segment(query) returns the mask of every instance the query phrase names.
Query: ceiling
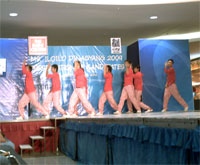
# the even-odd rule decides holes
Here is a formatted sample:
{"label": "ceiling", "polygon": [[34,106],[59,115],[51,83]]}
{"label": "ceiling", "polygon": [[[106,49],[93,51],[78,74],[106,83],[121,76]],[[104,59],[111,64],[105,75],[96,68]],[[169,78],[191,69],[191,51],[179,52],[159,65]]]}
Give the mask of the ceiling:
{"label": "ceiling", "polygon": [[[171,4],[147,5],[125,6],[85,5],[64,3],[44,2],[33,0],[0,0],[0,38],[26,38],[31,35],[48,35],[48,45],[110,45],[110,37],[122,37],[122,45],[128,45],[140,38],[146,38],[159,36],[161,35],[185,33],[200,31],[200,1],[198,2]],[[9,12],[16,12],[20,15],[16,17],[10,17]],[[150,20],[148,16],[157,15],[159,19],[155,20]]]}

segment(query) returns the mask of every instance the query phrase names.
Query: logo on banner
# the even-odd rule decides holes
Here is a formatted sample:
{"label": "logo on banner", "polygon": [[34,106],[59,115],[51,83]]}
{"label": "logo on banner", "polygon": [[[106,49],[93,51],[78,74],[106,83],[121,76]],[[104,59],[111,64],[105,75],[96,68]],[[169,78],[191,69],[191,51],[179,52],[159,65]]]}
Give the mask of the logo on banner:
{"label": "logo on banner", "polygon": [[121,48],[121,38],[112,38],[110,39],[111,43],[111,53],[114,54],[121,54],[122,53]]}
{"label": "logo on banner", "polygon": [[6,59],[0,59],[0,76],[3,76],[6,71]]}
{"label": "logo on banner", "polygon": [[29,36],[28,39],[29,55],[48,55],[48,49],[47,40],[47,36]]}

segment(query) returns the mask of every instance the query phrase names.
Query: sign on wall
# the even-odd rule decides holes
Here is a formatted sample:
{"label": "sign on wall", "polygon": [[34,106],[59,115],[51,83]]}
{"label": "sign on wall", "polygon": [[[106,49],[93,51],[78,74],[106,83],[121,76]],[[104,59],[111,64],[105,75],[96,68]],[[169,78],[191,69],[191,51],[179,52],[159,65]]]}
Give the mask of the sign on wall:
{"label": "sign on wall", "polygon": [[29,51],[29,55],[48,55],[48,49],[47,40],[47,36],[29,36],[28,39],[28,45]]}
{"label": "sign on wall", "polygon": [[111,54],[121,54],[122,53],[121,48],[121,38],[112,38],[110,39],[111,43]]}
{"label": "sign on wall", "polygon": [[[22,65],[25,58],[28,64],[32,65],[33,69],[32,71],[34,83],[38,97],[38,101],[42,104],[47,95],[51,89],[52,85],[50,80],[46,78],[46,71],[48,63],[54,64],[58,64],[58,73],[60,74],[61,86],[61,97],[60,102],[64,110],[68,112],[69,102],[70,98],[75,87],[75,81],[73,64],[76,59],[80,60],[82,68],[83,66],[87,80],[88,90],[87,94],[90,102],[96,111],[98,111],[98,105],[99,99],[104,89],[104,85],[105,81],[104,77],[103,68],[104,64],[108,64],[112,66],[113,82],[112,81],[113,89],[113,94],[116,101],[118,104],[121,93],[121,90],[123,85],[124,61],[126,58],[127,47],[122,45],[122,53],[117,55],[110,52],[110,46],[48,46],[48,56],[28,56],[28,39],[0,39],[0,49],[1,47],[0,59],[5,58],[7,63],[6,75],[7,77],[0,78],[0,120],[12,120],[19,116],[18,105],[19,101],[23,95],[24,91],[25,81],[24,83],[25,76],[22,75]],[[31,103],[29,110],[30,114],[29,118],[39,118],[43,115],[38,112]],[[110,114],[115,112],[107,101],[104,107],[105,114]],[[80,115],[88,115],[81,103],[77,105],[77,110]],[[50,105],[51,117],[61,116],[62,114]],[[25,118],[28,119],[28,111],[26,108],[25,113]],[[127,110],[125,106],[123,110]]]}
{"label": "sign on wall", "polygon": [[1,59],[0,60],[0,76],[2,76],[6,71],[6,60],[7,59],[3,58]]}

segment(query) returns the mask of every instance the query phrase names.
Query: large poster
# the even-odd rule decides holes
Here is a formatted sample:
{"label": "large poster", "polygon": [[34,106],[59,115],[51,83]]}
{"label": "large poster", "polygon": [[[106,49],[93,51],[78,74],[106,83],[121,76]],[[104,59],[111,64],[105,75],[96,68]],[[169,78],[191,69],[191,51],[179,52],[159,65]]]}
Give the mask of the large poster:
{"label": "large poster", "polygon": [[[24,87],[24,77],[21,70],[22,64],[25,57],[28,59],[28,63],[33,66],[33,76],[34,82],[37,92],[40,103],[42,104],[44,99],[47,95],[50,90],[51,86],[51,81],[46,79],[46,68],[49,62],[52,64],[58,64],[62,90],[61,102],[62,106],[65,110],[68,110],[69,100],[74,89],[75,81],[73,71],[73,62],[79,59],[85,71],[86,76],[88,80],[88,98],[91,103],[97,112],[98,108],[98,103],[100,96],[103,91],[104,83],[105,81],[103,77],[103,64],[110,64],[113,68],[113,84],[114,98],[118,104],[123,84],[124,62],[126,58],[127,47],[122,47],[122,54],[111,54],[110,50],[110,46],[48,46],[48,56],[27,56],[27,49],[28,45],[27,40],[4,40],[0,39],[1,47],[1,57],[6,57],[8,66],[7,74],[6,78],[0,78],[0,87],[2,92],[0,94],[0,120],[5,119],[15,119],[19,114],[18,109],[17,111],[18,102],[21,97],[23,93]],[[33,106],[30,106],[31,115],[29,116],[32,118],[37,118],[41,117],[41,114],[37,112]],[[113,110],[107,102],[104,108],[106,114],[114,112]],[[81,104],[78,104],[78,111],[80,115],[87,115]],[[60,116],[62,115],[59,112],[53,108],[51,111],[51,117]],[[26,109],[24,118],[28,118],[28,114]],[[13,71],[10,71],[11,67]]]}
{"label": "large poster", "polygon": [[[143,102],[152,107],[156,111],[161,111],[163,108],[163,99],[166,80],[166,75],[164,71],[164,66],[165,62],[169,59],[173,59],[174,63],[173,67],[174,67],[176,75],[176,83],[178,90],[180,94],[189,106],[189,110],[194,110],[192,91],[191,69],[190,64],[189,44],[187,40],[156,40],[140,39],[139,42],[139,52],[141,71],[144,74],[143,79],[144,86],[143,93]],[[179,111],[184,109],[172,96],[169,101],[168,106],[169,111]]]}
{"label": "large poster", "polygon": [[[28,50],[27,49],[27,40],[25,39],[0,39],[0,58],[6,59],[6,76],[0,77],[0,120],[10,120],[15,119],[15,117],[19,115],[18,109],[17,108],[19,100],[22,96],[24,89],[24,78],[22,75],[22,71],[21,67],[24,59],[27,55]],[[25,112],[27,117],[27,110]]]}

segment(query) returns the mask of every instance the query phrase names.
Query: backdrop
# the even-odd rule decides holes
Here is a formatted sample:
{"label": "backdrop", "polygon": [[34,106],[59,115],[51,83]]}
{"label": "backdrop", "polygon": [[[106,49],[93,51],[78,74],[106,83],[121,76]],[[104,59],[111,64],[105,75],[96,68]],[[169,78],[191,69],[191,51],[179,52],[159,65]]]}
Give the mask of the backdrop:
{"label": "backdrop", "polygon": [[[139,57],[140,61],[141,71],[144,74],[143,79],[144,84],[143,97],[143,102],[152,107],[156,111],[160,111],[162,110],[164,90],[166,81],[166,75],[164,71],[164,66],[165,62],[169,59],[174,59],[174,67],[176,74],[176,81],[177,87],[181,95],[186,102],[189,106],[189,110],[194,110],[192,91],[191,69],[190,64],[189,44],[187,40],[148,40],[142,39],[138,41],[139,49]],[[170,100],[169,99],[168,109],[172,111],[179,111],[184,109],[172,96]]]}
{"label": "backdrop", "polygon": [[[20,115],[17,108],[19,100],[22,96],[24,91],[24,78],[25,78],[22,74],[22,69],[21,69],[24,58],[25,58],[29,61],[27,62],[33,66],[33,77],[38,96],[38,100],[42,103],[45,98],[50,90],[51,86],[51,81],[46,79],[46,68],[49,62],[52,64],[59,64],[59,72],[61,81],[62,91],[62,96],[61,101],[62,107],[67,111],[70,97],[73,91],[75,83],[73,72],[73,62],[76,60],[80,60],[85,71],[88,82],[88,98],[91,103],[96,110],[98,110],[98,102],[99,98],[103,91],[105,81],[103,77],[103,64],[111,64],[113,68],[113,84],[114,98],[118,104],[123,84],[124,62],[126,58],[127,47],[122,47],[122,54],[116,55],[111,55],[111,51],[110,46],[49,46],[47,56],[27,56],[27,47],[28,43],[26,39],[0,39],[0,58],[7,58],[7,70],[6,77],[0,77],[0,120],[5,119],[3,120],[16,119],[14,118]],[[37,118],[41,117],[41,114],[37,112],[31,104],[30,108],[31,112],[31,117]],[[107,101],[104,109],[106,114],[114,112],[113,110]],[[78,105],[78,110],[81,115],[87,115],[81,104]],[[53,117],[62,115],[56,110],[52,108],[51,115]],[[28,116],[27,109],[25,112],[26,119]]]}

